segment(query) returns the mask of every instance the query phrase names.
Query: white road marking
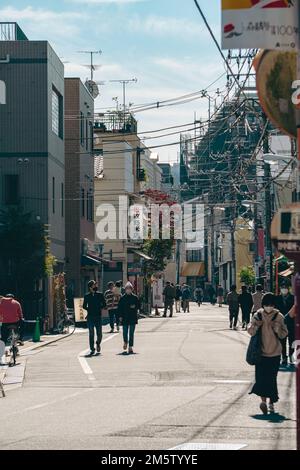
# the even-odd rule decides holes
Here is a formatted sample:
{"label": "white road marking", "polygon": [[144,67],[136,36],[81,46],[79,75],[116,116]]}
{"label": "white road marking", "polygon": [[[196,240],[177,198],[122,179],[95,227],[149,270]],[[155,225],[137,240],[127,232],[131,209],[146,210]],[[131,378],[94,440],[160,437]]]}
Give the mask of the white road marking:
{"label": "white road marking", "polygon": [[187,444],[180,445],[174,448],[168,450],[184,450],[182,451],[189,450],[240,450],[248,446],[246,445],[248,444],[235,444],[209,443],[185,443]]}
{"label": "white road marking", "polygon": [[[84,373],[89,376],[89,380],[94,381],[96,380],[94,376],[93,377],[93,372],[90,366],[87,361],[86,357],[85,357],[89,352],[90,350],[89,349],[82,351],[78,356],[78,360],[82,368]],[[119,333],[117,333],[103,340],[101,344],[103,344],[111,340],[117,336],[119,336]]]}

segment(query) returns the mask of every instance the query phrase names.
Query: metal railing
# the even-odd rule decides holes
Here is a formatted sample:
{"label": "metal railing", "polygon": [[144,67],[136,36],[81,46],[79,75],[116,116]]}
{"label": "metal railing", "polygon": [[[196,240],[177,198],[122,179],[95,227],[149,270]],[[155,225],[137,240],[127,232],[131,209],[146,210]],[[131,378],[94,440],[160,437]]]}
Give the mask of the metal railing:
{"label": "metal railing", "polygon": [[28,39],[25,34],[16,22],[0,22],[0,41],[11,41],[28,40]]}
{"label": "metal railing", "polygon": [[137,133],[137,122],[131,113],[114,112],[116,113],[95,114],[94,125],[95,131],[103,132],[116,133],[128,133],[132,134]]}

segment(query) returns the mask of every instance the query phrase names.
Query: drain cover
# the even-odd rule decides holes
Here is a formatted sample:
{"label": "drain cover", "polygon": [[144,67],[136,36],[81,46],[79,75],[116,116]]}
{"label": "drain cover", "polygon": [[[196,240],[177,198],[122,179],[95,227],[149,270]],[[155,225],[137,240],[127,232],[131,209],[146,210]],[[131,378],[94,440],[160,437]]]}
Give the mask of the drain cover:
{"label": "drain cover", "polygon": [[189,450],[240,450],[248,446],[246,445],[248,444],[233,444],[211,443],[187,443],[182,445],[181,445],[171,449],[172,450],[184,450],[182,451]]}

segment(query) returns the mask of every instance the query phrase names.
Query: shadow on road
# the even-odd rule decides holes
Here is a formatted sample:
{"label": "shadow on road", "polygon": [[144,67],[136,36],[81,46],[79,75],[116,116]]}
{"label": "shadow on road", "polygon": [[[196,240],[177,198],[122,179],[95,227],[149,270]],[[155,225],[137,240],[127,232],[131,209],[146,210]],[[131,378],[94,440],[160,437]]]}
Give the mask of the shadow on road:
{"label": "shadow on road", "polygon": [[266,421],[270,423],[279,424],[285,421],[292,421],[291,419],[279,414],[280,413],[273,413],[275,414],[266,415],[258,414],[250,416],[254,419],[262,421]]}

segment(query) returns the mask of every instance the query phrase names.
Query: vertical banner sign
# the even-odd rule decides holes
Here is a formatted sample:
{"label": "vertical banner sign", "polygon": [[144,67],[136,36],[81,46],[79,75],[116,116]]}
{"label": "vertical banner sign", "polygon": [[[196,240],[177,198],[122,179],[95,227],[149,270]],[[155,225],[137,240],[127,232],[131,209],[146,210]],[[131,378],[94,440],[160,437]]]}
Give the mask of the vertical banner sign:
{"label": "vertical banner sign", "polygon": [[298,0],[222,0],[222,49],[241,49],[258,48],[276,50],[297,50],[298,18]]}

